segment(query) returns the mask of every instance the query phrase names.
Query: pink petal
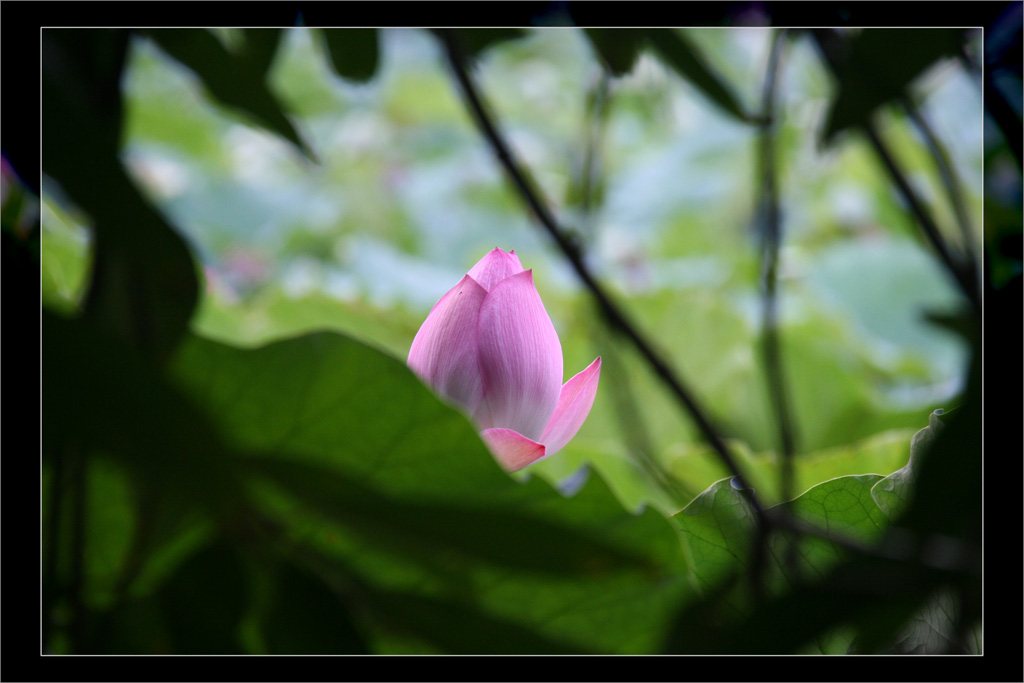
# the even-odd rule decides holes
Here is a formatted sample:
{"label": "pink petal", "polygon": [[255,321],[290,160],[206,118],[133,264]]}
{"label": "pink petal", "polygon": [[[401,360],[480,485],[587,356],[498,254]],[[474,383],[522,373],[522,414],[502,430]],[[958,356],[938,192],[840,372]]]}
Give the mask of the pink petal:
{"label": "pink petal", "polygon": [[495,248],[474,265],[470,270],[468,274],[488,292],[500,281],[512,275],[523,272],[523,267],[514,252],[507,253],[499,248]]}
{"label": "pink petal", "polygon": [[407,363],[412,370],[438,393],[471,412],[476,409],[483,396],[484,386],[478,360],[477,325],[481,305],[488,293],[467,274],[437,302],[418,331],[412,343]]}
{"label": "pink petal", "polygon": [[602,358],[598,357],[585,369],[566,382],[562,389],[558,404],[550,421],[543,432],[540,441],[545,445],[547,455],[553,455],[567,445],[582,426],[590,412],[594,401],[598,385]]}
{"label": "pink petal", "polygon": [[509,472],[513,472],[523,468],[545,457],[545,447],[533,441],[510,429],[495,428],[482,431],[481,436],[501,465]]}
{"label": "pink petal", "polygon": [[488,293],[481,306],[477,331],[480,365],[484,380],[484,399],[474,417],[481,428],[498,427],[512,429],[531,439],[539,438],[555,409],[561,389],[562,355],[559,339],[532,280],[532,271],[524,271],[501,280]]}

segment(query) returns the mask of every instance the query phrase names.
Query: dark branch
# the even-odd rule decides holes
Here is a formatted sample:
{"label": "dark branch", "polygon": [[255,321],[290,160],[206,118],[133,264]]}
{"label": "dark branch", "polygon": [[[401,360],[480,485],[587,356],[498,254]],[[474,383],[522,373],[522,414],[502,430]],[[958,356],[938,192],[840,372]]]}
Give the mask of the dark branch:
{"label": "dark branch", "polygon": [[951,251],[926,207],[920,200],[874,125],[868,124],[862,127],[866,135],[910,210],[914,215],[926,237],[947,269],[975,310],[980,312],[981,305],[977,270],[973,263],[965,262]]}
{"label": "dark branch", "polygon": [[777,126],[775,111],[775,88],[785,31],[775,32],[770,50],[763,92],[763,105],[760,141],[760,169],[762,194],[760,205],[763,244],[762,283],[762,353],[778,431],[780,452],[782,456],[781,483],[782,501],[790,500],[793,486],[793,458],[796,449],[793,425],[781,357],[777,319],[777,273],[782,234],[781,214],[777,178],[775,146],[775,133]]}
{"label": "dark branch", "polygon": [[963,248],[966,260],[971,263],[977,263],[974,248],[974,234],[962,188],[948,152],[916,104],[908,97],[903,97],[903,106],[928,147],[952,206],[963,238]]}

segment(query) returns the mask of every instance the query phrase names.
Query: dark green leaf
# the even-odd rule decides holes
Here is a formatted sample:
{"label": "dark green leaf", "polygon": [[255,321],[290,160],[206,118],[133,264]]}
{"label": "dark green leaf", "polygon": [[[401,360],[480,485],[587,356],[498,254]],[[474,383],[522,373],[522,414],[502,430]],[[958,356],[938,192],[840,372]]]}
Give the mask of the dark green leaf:
{"label": "dark green leaf", "polygon": [[900,634],[896,638],[891,651],[900,654],[927,654],[958,651],[961,647],[966,654],[981,654],[980,644],[972,638],[960,643],[960,637],[957,633],[957,622],[962,618],[962,606],[956,595],[949,589],[940,589],[926,600],[919,611],[909,618]]}
{"label": "dark green leaf", "polygon": [[169,55],[196,73],[212,96],[222,104],[248,114],[258,124],[290,141],[308,157],[314,160],[314,154],[303,141],[265,81],[265,56],[253,62],[229,52],[213,34],[203,29],[149,29],[144,33],[155,42]]}
{"label": "dark green leaf", "polygon": [[369,81],[377,71],[379,61],[378,30],[374,28],[326,28],[321,30],[326,43],[332,66],[338,75],[346,79],[359,82]]}
{"label": "dark green leaf", "polygon": [[369,654],[368,645],[353,619],[350,606],[341,600],[336,592],[314,574],[287,563],[278,570],[275,579],[273,604],[263,619],[263,637],[270,654]]}
{"label": "dark green leaf", "polygon": [[108,611],[90,614],[90,639],[85,649],[90,654],[119,655],[132,655],[142,653],[153,655],[175,654],[174,645],[169,637],[158,594],[129,600]]}
{"label": "dark green leaf", "polygon": [[[710,588],[749,568],[751,550],[754,540],[755,525],[753,514],[740,491],[733,486],[730,478],[715,483],[673,518],[683,533],[693,560],[691,571],[696,581],[705,588]],[[837,536],[863,542],[875,541],[885,528],[886,518],[874,503],[871,494],[872,486],[881,479],[881,475],[851,475],[834,478],[813,487],[791,502],[780,506],[798,519]],[[808,536],[800,540],[797,573],[805,575],[822,575],[844,555],[839,546],[826,540]],[[775,569],[787,574],[786,547],[772,539],[771,551]]]}
{"label": "dark green leaf", "polygon": [[721,634],[731,628],[737,617],[735,611],[724,606],[732,604],[742,575],[738,571],[720,576],[717,584],[686,604],[675,617],[661,647],[661,652],[668,654],[695,654],[706,655],[719,653],[723,648],[719,641]]}
{"label": "dark green leaf", "polygon": [[[76,199],[95,219],[93,270],[85,305],[87,315],[134,345],[151,352],[158,358],[165,358],[178,342],[186,329],[197,302],[199,285],[193,256],[181,238],[140,194],[119,165],[97,158],[87,174],[93,174],[93,180],[80,183],[64,175],[60,180],[65,188],[71,187]],[[83,193],[87,189],[97,191],[90,197]]]}
{"label": "dark green leaf", "polygon": [[43,171],[58,181],[66,195],[91,216],[95,233],[93,271],[84,311],[91,320],[158,358],[166,358],[184,331],[195,305],[198,286],[193,258],[182,240],[136,189],[117,158],[120,133],[120,92],[118,87],[128,36],[120,32],[48,30],[43,32]]}
{"label": "dark green leaf", "polygon": [[927,449],[931,448],[939,433],[943,428],[943,423],[940,417],[943,411],[937,410],[930,415],[928,426],[915,433],[911,441],[909,461],[905,466],[881,480],[872,487],[872,495],[878,507],[888,516],[894,519],[904,510],[911,496],[914,483],[914,472]]}
{"label": "dark green leaf", "polygon": [[[712,486],[675,517],[692,552],[692,575],[705,589],[706,596],[686,607],[677,618],[666,647],[668,651],[678,653],[739,653],[743,654],[792,652],[805,645],[826,627],[819,623],[805,632],[783,638],[775,634],[744,630],[751,617],[752,602],[744,579],[749,575],[755,538],[754,518],[744,498],[727,478]],[[886,519],[871,500],[871,488],[881,477],[877,475],[853,475],[832,479],[812,488],[794,500],[778,507],[785,508],[796,518],[829,533],[861,542],[872,542],[883,532]],[[790,538],[774,535],[768,541],[768,555],[762,582],[772,600],[781,600],[794,585],[802,587],[808,578],[827,576],[849,553],[831,541],[807,535],[799,539],[795,548],[789,546]],[[699,618],[703,626],[692,623]]]}
{"label": "dark green leaf", "polygon": [[832,53],[834,74],[838,82],[838,91],[831,105],[823,131],[822,139],[825,144],[833,142],[837,134],[847,128],[867,123],[875,109],[905,93],[908,86],[927,69],[941,59],[958,55],[965,36],[964,29],[930,28],[871,28],[846,39],[834,35],[822,40],[833,40]]}
{"label": "dark green leaf", "polygon": [[159,593],[159,600],[174,652],[182,654],[241,654],[240,627],[247,605],[248,595],[244,565],[238,551],[222,541],[201,550],[183,563]]}
{"label": "dark green leaf", "polygon": [[376,608],[386,615],[392,626],[425,642],[445,653],[494,655],[517,654],[543,655],[548,654],[572,655],[589,653],[577,645],[544,637],[538,630],[483,613],[471,602],[454,597],[444,598],[423,597],[412,593],[386,592],[381,591],[371,596]]}
{"label": "dark green leaf", "polygon": [[[910,464],[914,486],[904,511],[894,521],[895,525],[922,535],[940,535],[966,543],[969,552],[981,552],[981,500],[982,482],[981,447],[980,372],[978,358],[973,358],[974,366],[963,403],[952,410],[934,414],[928,430],[918,438],[917,449],[920,455]],[[981,561],[969,555],[965,559]]]}
{"label": "dark green leaf", "polygon": [[611,572],[630,566],[651,568],[649,559],[631,556],[598,536],[592,538],[548,521],[533,519],[516,509],[496,510],[478,506],[459,506],[457,502],[427,504],[382,496],[336,469],[276,459],[254,458],[246,462],[251,470],[291,493],[296,500],[364,536],[367,540],[397,552],[436,560],[443,554],[452,554],[457,558],[474,558],[522,571],[562,574],[598,574]]}
{"label": "dark green leaf", "polygon": [[[127,31],[110,29],[44,29],[42,33],[42,61],[44,136],[50,137],[50,143],[43,146],[44,171],[47,159],[56,160],[70,154],[83,152],[73,144],[76,140],[94,149],[114,152],[120,143],[123,108],[120,83],[129,45],[129,35]],[[68,148],[56,147],[57,143],[70,144]],[[89,136],[81,135],[88,130]]]}
{"label": "dark green leaf", "polygon": [[[859,558],[853,562],[841,565],[822,582],[808,582],[780,595],[756,604],[749,614],[730,628],[723,629],[714,640],[713,652],[732,654],[775,654],[792,653],[812,642],[814,638],[841,624],[852,623],[878,627],[880,632],[890,633],[902,622],[894,614],[914,603],[920,588],[914,584],[915,575],[897,563]],[[780,626],[776,628],[766,627],[766,623]]]}
{"label": "dark green leaf", "polygon": [[373,348],[338,334],[314,333],[252,349],[242,349],[194,337],[180,349],[172,370],[180,385],[216,421],[219,434],[238,452],[270,453],[340,469],[359,482],[394,496],[448,498],[453,489],[472,488],[478,500],[487,500],[510,484],[465,417],[441,404],[402,362]]}
{"label": "dark green leaf", "polygon": [[[688,590],[681,571],[678,541],[664,518],[652,509],[636,516],[624,510],[603,482],[596,477],[569,499],[538,478],[520,484],[501,470],[467,419],[441,402],[398,360],[341,335],[318,333],[251,349],[237,349],[197,338],[182,347],[172,368],[181,386],[212,416],[233,451],[253,455],[238,462],[255,473],[253,501],[291,536],[325,556],[349,581],[354,574],[372,590],[414,596],[395,603],[394,621],[417,621],[415,614],[403,614],[399,607],[450,602],[452,591],[461,591],[460,605],[487,620],[535,629],[543,639],[597,652],[647,652],[660,641],[663,621]],[[452,651],[478,651],[479,634],[447,633],[444,646]]]}
{"label": "dark green leaf", "polygon": [[640,29],[620,28],[585,28],[584,33],[603,63],[613,76],[621,76],[631,71],[644,46],[644,30]]}
{"label": "dark green leaf", "polygon": [[[892,527],[880,545],[887,554],[902,561],[900,568],[914,588],[900,593],[890,613],[894,616],[889,628],[884,630],[872,623],[860,624],[860,641],[865,651],[877,651],[890,647],[900,630],[906,631],[909,622],[911,633],[909,642],[904,636],[903,647],[928,647],[940,642],[944,651],[963,652],[970,650],[969,631],[981,619],[982,525],[982,436],[980,339],[976,337],[963,402],[953,410],[933,413],[928,428],[916,434],[912,459],[905,474],[912,487],[896,488],[898,506],[891,508]],[[916,635],[915,620],[934,620],[943,615],[937,633],[943,634],[937,642]],[[952,608],[935,612],[935,603],[947,600],[949,590],[957,598]]]}
{"label": "dark green leaf", "polygon": [[[294,494],[304,503],[362,529],[405,544],[447,547],[536,570],[565,572],[652,562],[616,540],[609,545],[606,533],[578,535],[565,527],[574,509],[579,517],[570,524],[589,529],[597,512],[617,517],[622,507],[602,508],[606,503],[594,501],[584,508],[585,494],[570,502],[515,483],[503,473],[466,419],[437,400],[402,362],[339,334],[318,333],[253,349],[239,349],[196,338],[182,348],[174,370],[185,386],[215,418],[223,435],[236,450],[277,456],[245,459],[246,467]],[[552,520],[545,508],[560,502]]]}
{"label": "dark green leaf", "polygon": [[[887,528],[888,520],[876,505],[872,497],[873,487],[882,479],[881,475],[864,474],[838,477],[817,485],[784,507],[796,518],[840,539],[845,539],[869,545],[877,541]],[[797,570],[797,577],[789,576],[791,581],[800,576],[825,576],[837,562],[848,556],[847,551],[831,540],[806,535],[795,541],[800,562],[794,567],[788,567],[785,554],[790,550],[787,543],[775,544],[773,551],[777,564],[782,571]]]}
{"label": "dark green leaf", "polygon": [[85,555],[86,600],[93,605],[108,605],[113,600],[125,566],[132,540],[138,532],[133,483],[125,468],[107,459],[92,458],[86,472],[86,500],[88,505],[85,532],[89,550]]}
{"label": "dark green leaf", "polygon": [[242,30],[244,37],[244,45],[241,52],[241,57],[248,62],[253,71],[260,73],[265,78],[273,63],[282,34],[282,28],[246,28]]}
{"label": "dark green leaf", "polygon": [[42,353],[46,361],[42,370],[43,451],[44,459],[72,444],[77,450],[96,449],[128,466],[129,470],[190,502],[195,509],[230,510],[237,501],[238,491],[226,462],[226,452],[204,415],[167,382],[147,357],[108,332],[80,320],[70,320],[44,311],[42,323]]}
{"label": "dark green leaf", "polygon": [[724,112],[745,123],[753,120],[738,99],[731,87],[716,73],[696,47],[678,30],[670,29],[652,29],[647,31],[645,36],[663,61],[707,97]]}
{"label": "dark green leaf", "polygon": [[714,484],[698,496],[685,508],[673,518],[681,529],[692,558],[691,571],[696,581],[704,588],[710,588],[746,566],[751,545],[750,541],[754,522],[753,512],[739,490],[734,487],[731,479],[724,479]]}

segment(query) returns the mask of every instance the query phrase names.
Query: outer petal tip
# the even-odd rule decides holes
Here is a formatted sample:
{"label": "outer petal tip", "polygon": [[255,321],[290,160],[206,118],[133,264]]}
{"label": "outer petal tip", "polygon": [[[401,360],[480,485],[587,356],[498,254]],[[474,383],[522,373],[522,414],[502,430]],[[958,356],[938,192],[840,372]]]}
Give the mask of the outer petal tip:
{"label": "outer petal tip", "polygon": [[504,469],[509,472],[517,471],[544,458],[546,454],[545,446],[523,436],[514,430],[502,428],[494,428],[481,431],[481,436],[495,457]]}
{"label": "outer petal tip", "polygon": [[572,440],[584,423],[592,408],[598,387],[602,358],[599,356],[585,369],[573,377],[563,385],[556,408],[542,435],[540,441],[546,445],[546,454],[550,456],[556,453]]}

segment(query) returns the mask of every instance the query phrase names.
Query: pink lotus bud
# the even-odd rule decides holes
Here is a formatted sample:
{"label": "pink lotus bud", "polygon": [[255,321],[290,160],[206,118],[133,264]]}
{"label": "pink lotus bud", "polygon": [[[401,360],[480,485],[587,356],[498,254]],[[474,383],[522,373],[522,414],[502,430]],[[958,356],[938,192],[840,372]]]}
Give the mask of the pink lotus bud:
{"label": "pink lotus bud", "polygon": [[438,394],[463,409],[472,418],[496,458],[507,471],[515,471],[555,454],[574,437],[590,412],[596,394],[601,366],[601,357],[562,385],[563,361],[560,341],[534,284],[531,270],[524,270],[516,254],[496,248],[481,259],[433,308],[413,340],[407,362],[410,368]]}

